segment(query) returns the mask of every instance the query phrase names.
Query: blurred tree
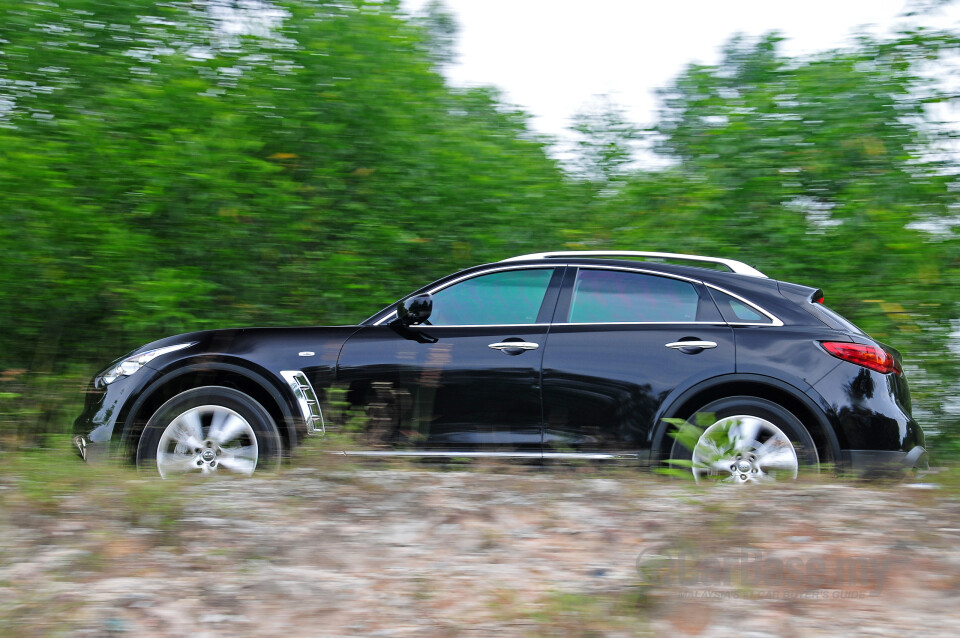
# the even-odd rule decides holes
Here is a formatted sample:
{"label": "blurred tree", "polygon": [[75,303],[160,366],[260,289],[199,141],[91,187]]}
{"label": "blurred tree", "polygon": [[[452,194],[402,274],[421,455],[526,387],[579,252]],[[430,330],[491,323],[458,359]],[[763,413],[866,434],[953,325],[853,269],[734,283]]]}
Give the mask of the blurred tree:
{"label": "blurred tree", "polygon": [[456,39],[459,32],[459,27],[454,16],[441,0],[431,0],[424,9],[422,14],[414,21],[424,29],[426,46],[428,55],[437,67],[441,68],[456,62]]}
{"label": "blurred tree", "polygon": [[641,130],[629,120],[624,110],[616,105],[607,96],[601,96],[590,105],[575,115],[572,130],[577,134],[572,165],[574,174],[578,175],[603,187],[628,174],[629,167],[635,160],[636,152],[635,143],[641,139]]}
{"label": "blurred tree", "polygon": [[[62,4],[0,0],[0,199],[4,213],[0,245],[0,366],[48,367],[64,359],[105,361],[140,343],[173,332],[213,326],[358,321],[413,287],[458,267],[520,251],[549,248],[554,217],[566,208],[563,173],[544,151],[546,142],[528,133],[525,115],[503,107],[491,90],[451,90],[435,70],[444,34],[454,33],[438,4],[429,31],[402,16],[397,2],[172,3],[71,0]],[[518,218],[538,221],[516,226]]]}

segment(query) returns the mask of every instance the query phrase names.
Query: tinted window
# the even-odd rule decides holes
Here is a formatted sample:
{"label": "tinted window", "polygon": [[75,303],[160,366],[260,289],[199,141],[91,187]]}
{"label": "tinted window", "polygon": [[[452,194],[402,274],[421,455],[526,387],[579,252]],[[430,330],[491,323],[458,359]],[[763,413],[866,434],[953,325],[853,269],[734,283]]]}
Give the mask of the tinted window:
{"label": "tinted window", "polygon": [[505,271],[475,277],[453,285],[433,294],[433,308],[429,321],[433,325],[473,325],[528,324],[535,323],[554,270],[550,268]]}
{"label": "tinted window", "polygon": [[772,320],[747,304],[730,295],[715,289],[709,289],[726,321],[733,323],[743,322],[744,323],[762,323],[767,324],[772,323]]}
{"label": "tinted window", "polygon": [[574,323],[619,322],[691,322],[696,320],[699,296],[693,285],[687,282],[669,278],[621,271],[581,269],[578,273],[572,297],[569,322]]}

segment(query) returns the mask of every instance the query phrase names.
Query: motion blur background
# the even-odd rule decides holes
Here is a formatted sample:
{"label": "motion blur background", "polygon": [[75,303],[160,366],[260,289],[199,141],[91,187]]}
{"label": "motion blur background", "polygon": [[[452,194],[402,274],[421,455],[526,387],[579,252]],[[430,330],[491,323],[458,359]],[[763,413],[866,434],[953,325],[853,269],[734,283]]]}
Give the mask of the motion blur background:
{"label": "motion blur background", "polygon": [[[617,96],[585,103],[568,131],[549,135],[495,88],[452,82],[458,40],[456,14],[439,3],[309,1],[0,0],[0,449],[35,445],[70,428],[83,382],[112,359],[145,342],[179,332],[216,327],[353,323],[436,277],[467,266],[526,252],[561,249],[637,249],[707,254],[746,260],[773,277],[824,288],[828,304],[904,354],[918,421],[926,428],[935,457],[944,462],[960,457],[960,208],[960,157],[953,104],[960,81],[960,26],[950,19],[951,2],[912,2],[884,29],[864,30],[828,51],[793,53],[777,33],[729,38],[714,62],[682,67],[658,89],[656,110],[645,123]],[[663,39],[705,26],[691,10],[687,23],[659,24]],[[579,65],[604,69],[605,60],[580,47]],[[543,49],[531,31],[527,51]],[[563,81],[562,60],[552,76]]]}

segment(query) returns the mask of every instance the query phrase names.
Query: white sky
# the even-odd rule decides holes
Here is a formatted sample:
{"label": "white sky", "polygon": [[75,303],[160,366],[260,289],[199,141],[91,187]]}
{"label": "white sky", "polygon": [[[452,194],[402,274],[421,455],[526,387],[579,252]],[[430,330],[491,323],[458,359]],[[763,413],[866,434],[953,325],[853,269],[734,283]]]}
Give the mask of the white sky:
{"label": "white sky", "polygon": [[[905,5],[904,0],[680,0],[657,2],[650,0],[444,0],[459,22],[458,63],[448,70],[448,78],[456,85],[493,85],[504,91],[504,99],[533,115],[532,126],[538,131],[560,137],[569,125],[571,116],[590,103],[595,95],[607,94],[641,126],[653,122],[657,105],[654,89],[667,85],[689,62],[717,63],[722,45],[736,32],[754,36],[778,29],[788,40],[782,44],[784,53],[796,55],[842,46],[853,32],[865,25],[870,32],[887,32],[896,22]],[[924,22],[938,27],[954,23],[958,13],[956,5],[948,15],[940,14]],[[421,9],[428,0],[403,0],[412,14]]]}

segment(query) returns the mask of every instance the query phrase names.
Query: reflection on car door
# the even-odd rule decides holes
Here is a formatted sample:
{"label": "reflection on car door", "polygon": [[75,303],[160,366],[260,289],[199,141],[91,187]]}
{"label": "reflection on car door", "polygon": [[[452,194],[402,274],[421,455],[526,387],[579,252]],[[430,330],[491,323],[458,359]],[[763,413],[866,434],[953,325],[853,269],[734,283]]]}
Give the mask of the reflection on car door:
{"label": "reflection on car door", "polygon": [[392,325],[366,326],[348,340],[339,357],[337,383],[347,390],[347,404],[365,413],[364,443],[372,449],[483,452],[525,452],[539,457],[542,441],[540,369],[547,330],[559,291],[563,267],[515,267],[476,275],[433,293],[433,311],[429,325],[403,327]]}
{"label": "reflection on car door", "polygon": [[[568,268],[563,289],[548,340],[543,362],[544,452],[632,453],[648,447],[647,439],[658,411],[670,392],[716,375],[735,372],[733,329],[725,325],[715,305],[701,284],[680,278],[611,267]],[[683,347],[683,341],[700,342],[702,347]]]}

